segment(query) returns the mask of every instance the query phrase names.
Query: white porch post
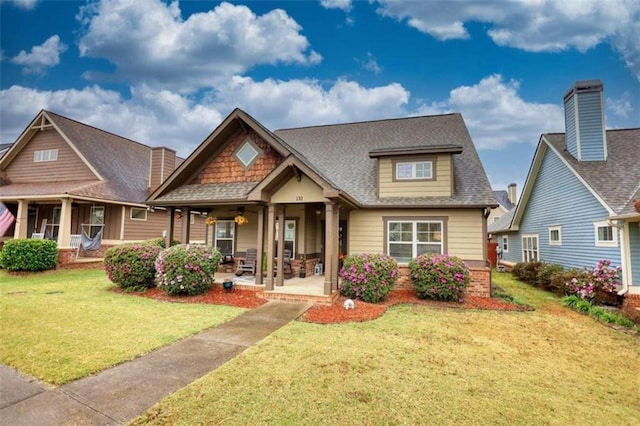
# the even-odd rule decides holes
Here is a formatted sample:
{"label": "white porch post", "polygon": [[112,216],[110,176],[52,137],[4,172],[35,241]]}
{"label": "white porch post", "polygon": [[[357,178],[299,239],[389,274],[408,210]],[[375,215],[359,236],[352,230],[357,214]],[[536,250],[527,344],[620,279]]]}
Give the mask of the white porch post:
{"label": "white porch post", "polygon": [[264,209],[261,205],[258,208],[258,219],[257,252],[256,278],[255,281],[256,284],[263,284],[263,279],[262,260],[264,256]]}
{"label": "white porch post", "polygon": [[284,245],[285,223],[285,210],[284,206],[279,206],[278,211],[278,240],[277,261],[277,265],[276,286],[284,286]]}
{"label": "white porch post", "polygon": [[28,208],[29,200],[18,200],[18,206],[15,225],[14,232],[14,238],[27,238],[28,222]]}
{"label": "white porch post", "polygon": [[269,204],[268,207],[267,232],[267,252],[267,275],[265,285],[265,291],[271,291],[274,289],[274,281],[273,277],[274,269],[275,234],[275,204]]}
{"label": "white porch post", "polygon": [[334,270],[337,265],[334,260],[337,256],[337,225],[334,212],[335,206],[332,202],[326,202],[325,207],[325,268],[324,272],[325,276],[324,287],[324,295],[331,295],[334,285]]}
{"label": "white porch post", "polygon": [[60,221],[57,240],[58,246],[60,248],[69,248],[71,243],[71,225],[72,203],[72,198],[66,198],[61,200],[61,208]]}
{"label": "white porch post", "polygon": [[333,246],[332,252],[334,253],[332,260],[333,264],[332,269],[332,274],[331,278],[332,284],[332,290],[334,291],[338,289],[339,260],[338,256],[340,252],[339,241],[339,216],[340,206],[336,204],[333,208],[334,222],[334,237],[332,242]]}

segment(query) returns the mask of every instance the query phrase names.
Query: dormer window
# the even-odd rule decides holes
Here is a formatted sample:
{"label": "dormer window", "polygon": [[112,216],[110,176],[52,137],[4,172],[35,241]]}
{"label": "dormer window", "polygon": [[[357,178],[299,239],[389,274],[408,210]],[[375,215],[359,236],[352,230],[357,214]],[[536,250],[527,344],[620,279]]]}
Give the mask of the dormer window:
{"label": "dormer window", "polygon": [[57,161],[58,157],[58,149],[50,149],[48,150],[40,150],[34,151],[34,157],[33,161],[38,162]]}
{"label": "dormer window", "polygon": [[260,148],[254,144],[251,139],[247,138],[240,147],[235,153],[236,159],[241,163],[244,168],[249,168],[256,160],[260,156],[261,152]]}
{"label": "dormer window", "polygon": [[395,180],[414,180],[433,179],[433,161],[413,161],[409,162],[403,161],[395,162]]}

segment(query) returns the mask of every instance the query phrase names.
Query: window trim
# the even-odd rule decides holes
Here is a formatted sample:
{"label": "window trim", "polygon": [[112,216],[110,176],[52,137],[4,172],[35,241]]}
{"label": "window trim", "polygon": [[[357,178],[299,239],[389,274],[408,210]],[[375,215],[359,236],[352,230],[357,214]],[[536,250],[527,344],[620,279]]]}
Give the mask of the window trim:
{"label": "window trim", "polygon": [[[383,216],[383,253],[389,255],[389,242],[388,238],[389,230],[389,223],[392,222],[440,222],[442,235],[441,242],[441,254],[448,253],[448,216]],[[407,263],[398,263],[405,266]],[[412,247],[412,255],[415,253]],[[413,244],[415,248],[415,240]],[[411,257],[415,259],[415,256]],[[415,233],[415,226],[414,231]]]}
{"label": "window trim", "polygon": [[[148,213],[146,208],[131,207],[130,212],[130,220],[137,221],[147,221],[147,215]],[[133,214],[134,210],[140,212],[140,211],[144,213],[144,217],[142,218],[135,218]]]}
{"label": "window trim", "polygon": [[[392,182],[403,182],[426,181],[431,181],[436,180],[436,166],[437,162],[435,156],[421,156],[423,157],[405,158],[399,158],[391,160],[392,166]],[[430,177],[415,177],[416,167],[417,163],[430,163],[431,171]],[[412,164],[412,178],[399,178],[397,173],[399,164]]]}
{"label": "window trim", "polygon": [[[264,153],[264,151],[253,141],[251,137],[246,137],[238,146],[232,154],[237,163],[246,170],[250,169],[256,162],[260,158],[261,158]],[[251,146],[256,150],[257,154],[249,163],[245,165],[243,161],[240,158],[238,154],[248,143]]]}
{"label": "window trim", "polygon": [[[594,223],[594,239],[596,247],[618,247],[618,234],[616,228],[607,221],[598,221]],[[612,234],[612,240],[599,240],[599,234],[598,230],[603,227],[607,227],[611,228]]]}
{"label": "window trim", "polygon": [[503,253],[507,253],[509,252],[508,248],[509,244],[508,235],[503,235],[502,238],[502,249]]}
{"label": "window trim", "polygon": [[[214,248],[218,249],[218,244],[216,243],[220,240],[227,241],[231,240],[231,256],[235,256],[236,240],[236,225],[234,219],[218,219],[214,227],[213,232],[213,244]],[[232,238],[217,238],[217,229],[220,223],[224,223],[231,223],[232,227]]]}
{"label": "window trim", "polygon": [[53,149],[39,150],[34,151],[33,161],[34,163],[45,162],[52,162],[58,160],[58,148]]}
{"label": "window trim", "polygon": [[[286,231],[284,237],[284,242],[291,241],[292,243],[292,257],[296,257],[296,248],[298,237],[298,220],[295,218],[285,218],[284,224],[287,228],[287,223],[294,222],[294,235],[293,239],[286,239]],[[279,236],[279,230],[278,221],[275,225],[274,240],[276,244]]]}
{"label": "window trim", "polygon": [[[560,225],[554,225],[556,226],[552,226],[548,227],[548,233],[549,245],[557,246],[561,246],[562,244],[562,226]],[[553,241],[552,236],[553,231],[557,231],[558,233],[558,239]]]}
{"label": "window trim", "polygon": [[[540,261],[541,257],[540,248],[540,243],[539,234],[522,234],[522,240],[521,238],[522,248],[522,262],[536,262]],[[536,238],[536,249],[535,251],[536,255],[534,260],[530,259],[525,259],[529,256],[525,256],[525,238]],[[530,251],[534,250],[527,250]]]}

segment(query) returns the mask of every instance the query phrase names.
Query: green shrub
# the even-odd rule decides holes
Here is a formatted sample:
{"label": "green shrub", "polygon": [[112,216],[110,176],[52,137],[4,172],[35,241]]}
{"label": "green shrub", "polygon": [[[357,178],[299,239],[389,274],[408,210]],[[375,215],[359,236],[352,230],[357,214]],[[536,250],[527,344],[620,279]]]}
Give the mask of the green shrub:
{"label": "green shrub", "polygon": [[552,282],[554,276],[559,273],[563,271],[563,267],[558,264],[552,264],[542,263],[538,270],[536,282],[538,287],[548,290],[553,291],[553,287]]}
{"label": "green shrub", "polygon": [[34,272],[52,269],[56,267],[58,258],[57,243],[54,241],[44,239],[40,240],[30,239],[14,239],[5,241],[0,256],[0,267],[12,271],[30,271]]}
{"label": "green shrub", "polygon": [[158,247],[162,249],[166,248],[166,243],[164,238],[160,237],[156,238],[143,241],[141,244],[148,245],[153,245]]}
{"label": "green shrub", "polygon": [[106,251],[104,259],[105,270],[109,279],[114,283],[125,289],[136,290],[154,286],[155,268],[155,261],[160,251],[160,247],[152,243],[137,243],[117,246],[111,248]]}
{"label": "green shrub", "polygon": [[589,300],[581,298],[579,295],[574,294],[564,297],[562,300],[565,305],[577,311],[588,315],[602,322],[623,326],[629,328],[634,328],[634,322],[624,316],[610,310],[598,306],[594,306]]}
{"label": "green shrub", "polygon": [[187,245],[176,245],[161,251],[156,261],[156,284],[170,295],[194,295],[204,293],[212,286],[215,272],[221,259],[222,255],[217,249],[203,245]]}
{"label": "green shrub", "polygon": [[356,299],[371,303],[377,303],[383,301],[393,287],[399,272],[397,262],[390,256],[378,254],[365,254],[347,255],[343,261],[343,266],[340,272],[341,281],[339,285],[339,290],[342,295],[349,298]]}
{"label": "green shrub", "polygon": [[465,290],[470,281],[470,276],[469,269],[460,258],[453,256],[428,253],[419,256],[415,259],[412,259],[409,264],[409,269],[414,289],[420,298],[427,298],[451,301],[462,301]]}

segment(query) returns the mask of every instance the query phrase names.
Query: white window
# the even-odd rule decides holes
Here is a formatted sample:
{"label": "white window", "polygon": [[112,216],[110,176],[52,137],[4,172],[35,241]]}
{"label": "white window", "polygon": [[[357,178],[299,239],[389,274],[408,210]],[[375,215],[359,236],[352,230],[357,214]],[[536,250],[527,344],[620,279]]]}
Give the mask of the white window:
{"label": "white window", "polygon": [[131,210],[130,215],[130,219],[133,220],[146,221],[147,219],[147,210],[143,208],[138,208],[132,207]]}
{"label": "white window", "polygon": [[502,248],[503,252],[508,252],[508,236],[503,236],[502,239]]}
{"label": "white window", "polygon": [[214,245],[224,256],[229,256],[234,254],[234,250],[235,224],[234,220],[217,220],[215,227],[215,240]]}
{"label": "white window", "polygon": [[256,160],[260,153],[258,150],[248,138],[239,150],[235,154],[236,157],[241,163],[246,169]]}
{"label": "white window", "polygon": [[51,223],[51,237],[56,240],[58,236],[61,217],[61,207],[54,207],[53,211],[53,215]]}
{"label": "white window", "polygon": [[194,225],[195,223],[195,218],[196,214],[195,213],[191,213],[190,216],[190,225]]}
{"label": "white window", "polygon": [[90,237],[92,238],[96,236],[98,232],[102,230],[104,223],[105,208],[102,206],[91,207],[91,216],[89,229]]}
{"label": "white window", "polygon": [[395,176],[397,180],[427,179],[433,179],[432,161],[421,161],[419,162],[397,162],[395,165]]}
{"label": "white window", "polygon": [[58,149],[51,149],[49,150],[39,150],[34,152],[34,162],[56,161],[58,157]]}
{"label": "white window", "polygon": [[[291,251],[292,256],[295,256],[296,234],[296,220],[285,220],[284,249],[292,250]],[[279,236],[278,223],[276,223],[275,234],[275,242],[276,254],[277,252],[277,244]]]}
{"label": "white window", "polygon": [[562,243],[561,226],[553,226],[548,228],[549,234],[549,244],[552,245],[561,245]]}
{"label": "white window", "polygon": [[523,262],[535,262],[539,261],[538,235],[526,235],[526,234],[522,236],[522,256]]}
{"label": "white window", "polygon": [[410,260],[421,254],[428,253],[443,253],[443,221],[395,221],[387,221],[387,253],[394,258],[400,263],[409,263]]}
{"label": "white window", "polygon": [[609,223],[605,221],[594,223],[595,237],[595,245],[599,247],[617,247],[617,233],[615,228]]}

